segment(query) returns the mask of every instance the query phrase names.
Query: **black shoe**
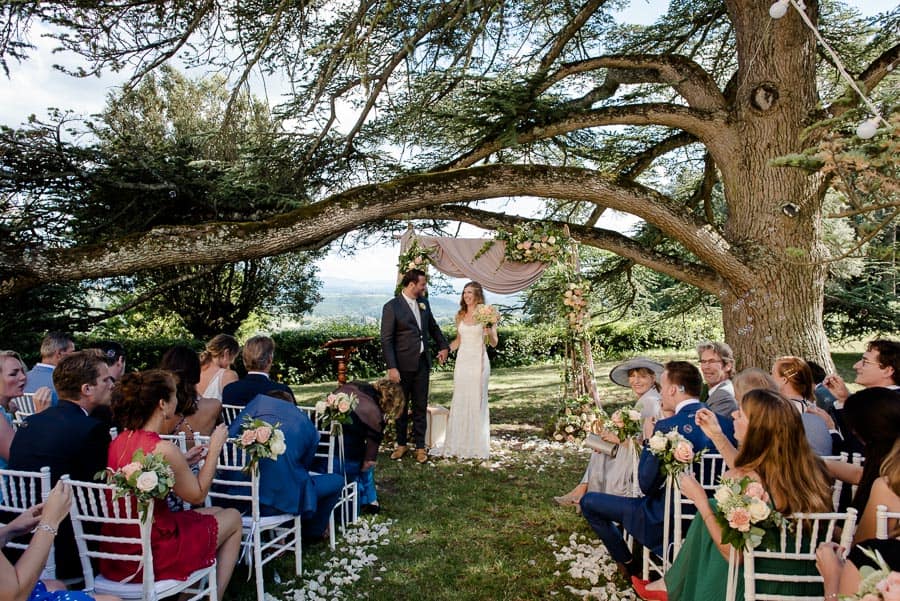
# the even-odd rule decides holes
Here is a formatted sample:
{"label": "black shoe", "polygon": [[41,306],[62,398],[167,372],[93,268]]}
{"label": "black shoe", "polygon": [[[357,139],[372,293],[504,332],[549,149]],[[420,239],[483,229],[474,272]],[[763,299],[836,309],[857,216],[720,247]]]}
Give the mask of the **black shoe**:
{"label": "black shoe", "polygon": [[381,509],[380,504],[365,504],[361,506],[360,511],[363,514],[374,515],[380,513]]}

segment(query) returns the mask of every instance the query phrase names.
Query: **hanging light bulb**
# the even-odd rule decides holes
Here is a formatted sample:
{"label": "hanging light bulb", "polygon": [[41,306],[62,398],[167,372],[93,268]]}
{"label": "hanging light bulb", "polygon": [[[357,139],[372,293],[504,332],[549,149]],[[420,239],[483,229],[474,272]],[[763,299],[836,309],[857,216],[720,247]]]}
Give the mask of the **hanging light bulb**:
{"label": "hanging light bulb", "polygon": [[779,19],[785,16],[788,10],[789,6],[789,0],[778,0],[770,6],[769,13],[771,18],[775,19]]}
{"label": "hanging light bulb", "polygon": [[859,138],[867,140],[872,138],[877,134],[878,118],[871,118],[861,123],[857,128],[856,133]]}

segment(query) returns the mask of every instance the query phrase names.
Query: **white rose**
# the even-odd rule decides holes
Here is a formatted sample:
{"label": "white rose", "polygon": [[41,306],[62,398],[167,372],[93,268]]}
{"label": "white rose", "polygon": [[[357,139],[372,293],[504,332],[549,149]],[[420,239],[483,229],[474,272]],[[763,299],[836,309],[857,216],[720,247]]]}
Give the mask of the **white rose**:
{"label": "white rose", "polygon": [[283,436],[279,438],[274,435],[270,444],[270,449],[274,458],[282,454],[286,451],[286,445],[283,439]]}
{"label": "white rose", "polygon": [[650,439],[649,442],[649,446],[651,450],[655,451],[660,452],[665,450],[667,445],[667,441],[665,437],[659,433],[655,433]]}
{"label": "white rose", "polygon": [[717,502],[720,507],[730,500],[734,494],[730,486],[726,485],[721,485],[715,492],[714,496]]}
{"label": "white rose", "polygon": [[156,473],[152,471],[147,471],[141,473],[136,482],[136,487],[143,492],[149,492],[155,489],[158,484],[158,477]]}
{"label": "white rose", "polygon": [[757,523],[764,520],[769,516],[771,511],[768,505],[758,500],[753,500],[748,509],[753,523]]}
{"label": "white rose", "polygon": [[672,429],[672,430],[668,432],[665,436],[669,441],[677,441],[681,436],[677,430],[678,429]]}
{"label": "white rose", "polygon": [[316,403],[315,408],[316,413],[324,413],[327,407],[326,403],[324,401],[320,401]]}
{"label": "white rose", "polygon": [[629,418],[634,421],[640,421],[641,417],[641,413],[635,410],[629,410],[628,413]]}

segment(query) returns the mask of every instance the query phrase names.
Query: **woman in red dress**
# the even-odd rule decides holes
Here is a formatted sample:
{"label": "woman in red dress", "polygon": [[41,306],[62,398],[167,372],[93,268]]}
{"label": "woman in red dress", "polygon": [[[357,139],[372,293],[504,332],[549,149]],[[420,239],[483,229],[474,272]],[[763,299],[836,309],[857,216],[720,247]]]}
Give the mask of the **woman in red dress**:
{"label": "woman in red dress", "polygon": [[[173,444],[160,438],[159,433],[171,431],[176,421],[176,383],[173,374],[160,369],[124,375],[114,391],[111,404],[114,418],[125,430],[109,445],[108,466],[115,470],[131,462],[134,452],[139,449],[147,453],[162,453],[175,474],[174,494],[192,504],[202,504],[210,488],[216,469],[218,456],[228,434],[223,424],[212,432],[206,463],[197,475],[193,474],[182,452]],[[184,580],[194,571],[211,565],[217,559],[218,597],[222,600],[240,551],[241,519],[237,510],[214,507],[172,513],[163,499],[155,501],[151,539],[155,580],[173,579]],[[118,581],[139,579],[134,563],[111,560],[100,560],[100,571],[107,578]],[[135,526],[107,525],[105,531],[111,534],[122,529],[131,530]],[[107,544],[106,551],[123,552],[126,545]]]}

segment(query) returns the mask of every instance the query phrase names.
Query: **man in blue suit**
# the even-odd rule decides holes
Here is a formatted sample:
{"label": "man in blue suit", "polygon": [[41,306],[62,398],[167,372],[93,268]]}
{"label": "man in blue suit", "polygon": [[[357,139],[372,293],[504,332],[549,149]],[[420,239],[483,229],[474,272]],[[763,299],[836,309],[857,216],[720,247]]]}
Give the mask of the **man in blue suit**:
{"label": "man in blue suit", "polygon": [[[626,577],[639,575],[640,567],[625,542],[619,526],[623,527],[641,544],[661,556],[662,551],[665,499],[665,478],[658,457],[651,453],[646,441],[639,461],[638,478],[644,497],[632,498],[600,493],[587,493],[582,497],[580,505],[584,516],[619,566],[620,570]],[[653,431],[667,433],[674,428],[692,443],[695,452],[705,449],[715,451],[714,444],[694,422],[698,409],[709,408],[698,400],[702,385],[702,377],[697,368],[688,362],[673,361],[666,364],[661,379],[661,394],[663,411],[675,413],[672,417],[658,421]],[[732,420],[717,415],[724,435],[734,444]]]}
{"label": "man in blue suit", "polygon": [[278,390],[286,392],[294,396],[288,385],[270,380],[269,374],[274,359],[275,343],[273,339],[264,335],[258,335],[249,339],[243,346],[242,355],[244,365],[247,370],[247,375],[243,378],[229,384],[223,389],[222,398],[222,403],[229,405],[246,406],[249,401],[258,395]]}

